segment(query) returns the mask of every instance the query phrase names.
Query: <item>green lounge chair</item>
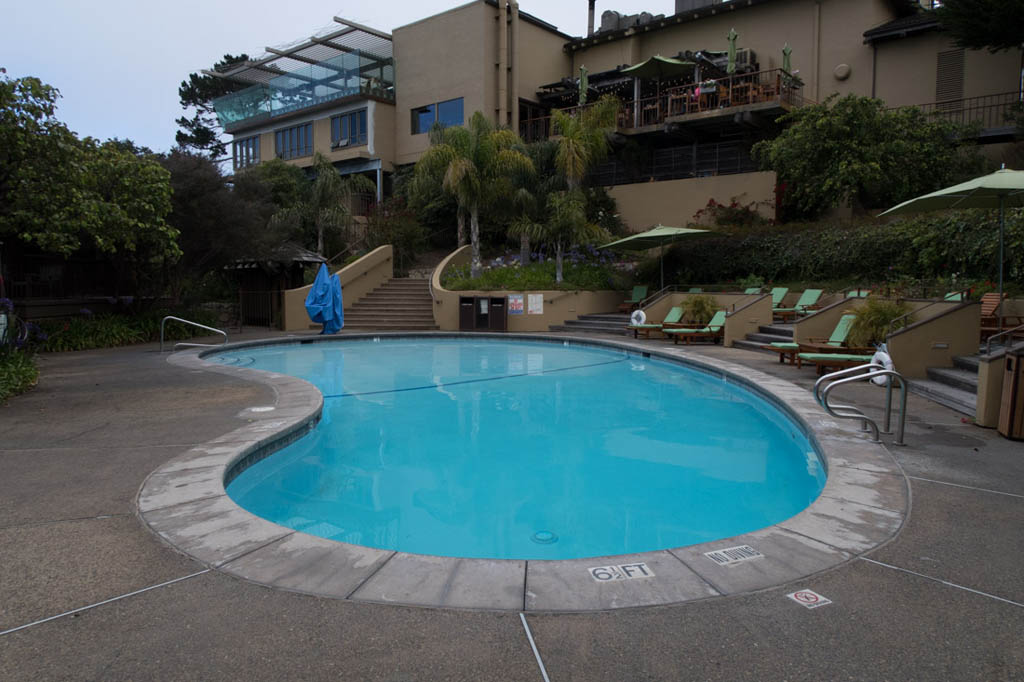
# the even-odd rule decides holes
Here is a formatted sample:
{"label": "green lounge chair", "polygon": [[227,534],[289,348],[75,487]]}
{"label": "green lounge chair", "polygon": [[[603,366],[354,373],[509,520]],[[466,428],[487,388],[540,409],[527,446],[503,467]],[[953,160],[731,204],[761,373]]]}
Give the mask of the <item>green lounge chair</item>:
{"label": "green lounge chair", "polygon": [[799,359],[795,356],[801,352],[840,352],[846,350],[845,344],[850,327],[857,316],[851,312],[842,316],[828,339],[818,339],[812,338],[802,343],[790,342],[777,342],[762,346],[762,349],[778,352],[780,364],[788,359],[790,364],[796,363],[800,367]]}
{"label": "green lounge chair", "polygon": [[688,293],[703,293],[703,289],[700,287],[691,287],[688,291]]}
{"label": "green lounge chair", "polygon": [[762,289],[761,287],[749,287],[745,289],[744,294],[748,295],[755,294],[760,294]]}
{"label": "green lounge chair", "polygon": [[647,295],[648,287],[644,285],[638,285],[633,287],[631,298],[623,302],[619,307],[619,312],[631,312],[636,309]]}
{"label": "green lounge chair", "polygon": [[963,291],[956,292],[952,292],[948,293],[944,296],[944,301],[948,301],[961,302],[965,300],[965,295]]}
{"label": "green lounge chair", "polygon": [[857,288],[846,292],[846,298],[866,298],[870,294],[870,290]]}
{"label": "green lounge chair", "polygon": [[853,367],[869,363],[874,354],[815,353],[800,353],[797,355],[798,363],[811,363],[816,365],[818,374],[823,375],[827,369],[831,368],[838,369]]}
{"label": "green lounge chair", "polygon": [[726,318],[726,313],[723,309],[716,312],[712,318],[706,326],[700,329],[675,328],[667,329],[663,329],[662,332],[667,338],[670,334],[677,346],[681,337],[687,344],[696,339],[711,339],[715,344],[724,332],[724,325]]}
{"label": "green lounge chair", "polygon": [[672,307],[661,323],[653,323],[637,325],[630,325],[625,328],[634,331],[634,338],[638,338],[638,334],[643,333],[649,340],[651,331],[663,332],[663,325],[677,324],[682,319],[683,313],[683,308],[679,306]]}
{"label": "green lounge chair", "polygon": [[780,307],[789,290],[785,287],[774,287],[771,291],[773,309]]}
{"label": "green lounge chair", "polygon": [[796,317],[799,315],[806,315],[809,311],[818,307],[818,302],[823,292],[821,289],[807,289],[801,295],[798,301],[794,307],[789,308],[773,307],[773,313],[782,318],[784,322],[790,317]]}

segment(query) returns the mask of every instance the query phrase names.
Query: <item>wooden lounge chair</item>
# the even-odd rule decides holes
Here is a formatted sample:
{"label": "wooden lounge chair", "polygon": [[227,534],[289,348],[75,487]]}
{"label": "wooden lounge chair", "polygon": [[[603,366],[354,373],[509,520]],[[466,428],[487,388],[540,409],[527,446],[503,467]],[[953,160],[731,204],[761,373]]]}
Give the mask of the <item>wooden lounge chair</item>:
{"label": "wooden lounge chair", "polygon": [[749,287],[745,289],[744,294],[750,295],[753,294],[760,294],[763,287]]}
{"label": "wooden lounge chair", "polygon": [[619,312],[631,312],[636,309],[647,295],[648,286],[643,285],[633,286],[632,297],[624,302],[618,308]]}
{"label": "wooden lounge chair", "polygon": [[671,336],[676,346],[681,338],[688,344],[697,339],[709,339],[715,343],[724,335],[724,325],[726,318],[726,312],[723,310],[719,310],[715,314],[706,326],[700,329],[676,328],[665,328],[661,331],[666,337]]}
{"label": "wooden lounge chair", "polygon": [[771,291],[773,309],[781,307],[783,300],[788,293],[788,288],[784,287],[774,287]]}
{"label": "wooden lounge chair", "polygon": [[1002,322],[1002,327],[1000,331],[1000,320],[997,312],[1001,304],[1008,297],[1005,292],[1001,300],[998,293],[992,292],[983,295],[981,299],[980,340],[985,341],[988,337],[1024,324],[1024,318],[1016,315],[1003,315]]}
{"label": "wooden lounge chair", "polygon": [[625,328],[634,332],[634,338],[638,338],[638,333],[643,333],[645,337],[649,339],[651,331],[663,332],[663,325],[670,325],[679,323],[683,315],[683,308],[679,306],[672,307],[661,323],[652,323],[637,325],[630,325]]}
{"label": "wooden lounge chair", "polygon": [[869,363],[874,354],[813,353],[800,353],[797,355],[798,363],[816,364],[818,376],[825,374],[827,369],[842,369],[852,367]]}
{"label": "wooden lounge chair", "polygon": [[869,289],[859,289],[855,289],[847,291],[845,297],[848,298],[866,298],[870,293]]}
{"label": "wooden lounge chair", "polygon": [[783,308],[777,307],[773,308],[773,314],[781,317],[784,321],[791,317],[795,317],[808,314],[812,310],[819,308],[818,302],[823,292],[821,289],[807,289],[802,294],[795,306],[791,308]]}
{"label": "wooden lounge chair", "polygon": [[943,299],[945,301],[963,302],[966,298],[965,294],[962,290],[957,292],[950,292],[945,295]]}
{"label": "wooden lounge chair", "polygon": [[791,342],[779,342],[763,345],[762,349],[779,353],[780,364],[788,360],[790,364],[801,366],[797,353],[829,353],[860,352],[874,349],[861,348],[853,349],[849,348],[845,345],[849,330],[856,315],[849,313],[842,316],[828,339],[820,338],[811,338],[801,343]]}

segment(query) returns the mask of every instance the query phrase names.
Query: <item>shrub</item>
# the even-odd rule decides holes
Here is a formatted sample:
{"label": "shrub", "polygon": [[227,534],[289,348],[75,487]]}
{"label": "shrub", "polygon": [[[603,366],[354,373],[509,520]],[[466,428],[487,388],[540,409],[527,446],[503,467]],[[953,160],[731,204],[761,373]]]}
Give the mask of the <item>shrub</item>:
{"label": "shrub", "polygon": [[[155,310],[136,315],[93,315],[84,309],[83,316],[62,320],[47,320],[40,323],[46,337],[41,349],[52,352],[77,351],[121,346],[160,340],[160,321],[167,315],[171,314],[209,326],[216,326],[216,315],[209,311],[197,309],[186,311]],[[172,341],[183,340],[208,333],[191,326],[170,322],[165,327],[165,339]]]}
{"label": "shrub", "polygon": [[4,403],[8,398],[26,391],[35,385],[38,378],[38,370],[35,364],[33,354],[25,351],[12,351],[6,352],[0,351],[0,404]]}
{"label": "shrub", "polygon": [[684,303],[684,312],[687,319],[691,320],[700,325],[706,325],[718,310],[717,303],[713,297],[706,295],[690,295]]}
{"label": "shrub", "polygon": [[[908,303],[878,298],[871,296],[858,308],[856,317],[849,330],[848,339],[849,345],[864,347],[884,342],[889,331],[890,323],[912,311]],[[913,316],[909,316],[901,321],[897,328],[901,328],[913,322]]]}

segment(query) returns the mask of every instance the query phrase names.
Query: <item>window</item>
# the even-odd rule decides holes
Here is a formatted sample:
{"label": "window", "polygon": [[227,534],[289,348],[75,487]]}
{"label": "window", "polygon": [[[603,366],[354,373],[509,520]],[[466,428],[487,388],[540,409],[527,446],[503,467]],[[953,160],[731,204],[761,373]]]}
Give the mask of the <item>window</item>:
{"label": "window", "polygon": [[233,166],[235,170],[247,167],[259,163],[260,159],[259,136],[255,136],[232,142],[232,152]]}
{"label": "window", "polygon": [[311,155],[313,150],[312,123],[306,123],[300,125],[276,131],[275,138],[276,155],[280,158],[287,159]]}
{"label": "window", "polygon": [[462,125],[464,121],[463,112],[463,98],[458,98],[442,102],[437,104],[437,120],[443,126],[457,126]]}
{"label": "window", "polygon": [[457,98],[418,108],[412,110],[412,134],[427,133],[435,122],[440,123],[443,127],[462,125],[464,121],[463,98]]}
{"label": "window", "polygon": [[427,106],[418,108],[412,110],[412,134],[419,134],[428,132],[435,120],[435,105],[432,104]]}
{"label": "window", "polygon": [[331,117],[331,148],[367,144],[367,113],[365,109]]}
{"label": "window", "polygon": [[[939,108],[944,109],[958,106],[954,101],[963,99],[964,71],[964,48],[949,51],[939,52],[937,58],[936,101],[940,103]],[[944,107],[943,102],[947,103]]]}

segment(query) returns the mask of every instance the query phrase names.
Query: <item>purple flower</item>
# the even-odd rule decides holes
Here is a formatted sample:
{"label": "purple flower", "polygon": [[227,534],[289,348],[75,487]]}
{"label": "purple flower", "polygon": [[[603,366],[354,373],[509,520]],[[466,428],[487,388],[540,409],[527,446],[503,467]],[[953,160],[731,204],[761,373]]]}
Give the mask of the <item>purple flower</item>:
{"label": "purple flower", "polygon": [[92,316],[93,312],[89,309],[84,307],[80,309],[79,313],[84,316]]}

